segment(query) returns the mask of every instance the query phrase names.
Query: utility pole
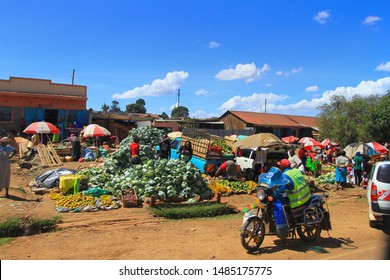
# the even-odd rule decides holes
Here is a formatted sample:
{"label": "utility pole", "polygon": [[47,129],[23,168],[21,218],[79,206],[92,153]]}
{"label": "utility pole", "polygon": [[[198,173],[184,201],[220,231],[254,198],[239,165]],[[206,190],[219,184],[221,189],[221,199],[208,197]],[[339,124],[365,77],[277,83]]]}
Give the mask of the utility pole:
{"label": "utility pole", "polygon": [[265,99],[265,113],[266,113],[267,99]]}
{"label": "utility pole", "polygon": [[72,76],[72,85],[74,85],[74,79],[75,69],[73,69]]}
{"label": "utility pole", "polygon": [[178,89],[178,107],[180,107],[180,89]]}

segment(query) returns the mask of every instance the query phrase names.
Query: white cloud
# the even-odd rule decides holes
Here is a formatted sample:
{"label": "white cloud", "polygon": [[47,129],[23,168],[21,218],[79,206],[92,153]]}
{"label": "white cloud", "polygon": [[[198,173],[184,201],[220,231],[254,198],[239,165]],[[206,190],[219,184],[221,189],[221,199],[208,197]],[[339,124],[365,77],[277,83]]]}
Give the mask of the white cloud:
{"label": "white cloud", "polygon": [[208,113],[204,111],[200,110],[197,111],[193,113],[190,112],[190,117],[193,118],[199,118],[204,119],[209,118],[218,117],[221,115],[214,113]]}
{"label": "white cloud", "polygon": [[314,115],[318,113],[317,107],[318,107],[327,103],[329,104],[332,96],[337,95],[343,95],[348,99],[356,95],[365,96],[369,96],[373,94],[384,95],[390,88],[390,77],[386,77],[375,81],[362,81],[355,87],[347,86],[349,87],[342,86],[335,89],[323,92],[320,97],[309,100],[304,99],[294,103],[288,104],[279,104],[289,99],[287,95],[279,95],[271,93],[267,94],[256,94],[256,93],[246,97],[236,96],[223,103],[219,108],[223,112],[227,110],[235,110],[259,112],[260,111],[264,112],[265,99],[267,99],[267,112],[272,113],[278,113],[299,115],[305,112],[311,113],[308,115]]}
{"label": "white cloud", "polygon": [[375,68],[376,71],[385,71],[390,72],[390,61],[389,61],[385,63],[382,63]]}
{"label": "white cloud", "polygon": [[306,87],[305,91],[308,92],[315,92],[319,90],[318,86],[309,86],[307,87]]}
{"label": "white cloud", "polygon": [[250,96],[243,97],[241,96],[235,96],[231,98],[222,104],[218,109],[222,111],[230,110],[251,111],[258,112],[261,110],[263,111],[266,102],[276,103],[277,102],[286,100],[289,97],[285,95],[278,95],[271,93],[266,94],[264,93],[255,93]]}
{"label": "white cloud", "polygon": [[363,22],[361,23],[366,26],[371,26],[376,24],[377,22],[382,20],[382,18],[375,16],[367,16]]}
{"label": "white cloud", "polygon": [[209,43],[208,47],[211,48],[218,48],[222,45],[220,43],[213,41],[209,42]]}
{"label": "white cloud", "polygon": [[200,96],[208,96],[209,94],[210,93],[206,90],[202,89],[197,91],[196,90],[195,95]]}
{"label": "white cloud", "polygon": [[327,23],[330,18],[330,12],[327,10],[323,10],[325,11],[321,11],[316,14],[313,18],[313,20],[321,24],[323,24]]}
{"label": "white cloud", "polygon": [[276,72],[276,75],[281,76],[290,76],[290,75],[298,73],[302,71],[304,69],[301,67],[297,67],[299,68],[293,68],[292,70],[288,71],[285,72],[280,70]]}
{"label": "white cloud", "polygon": [[121,94],[118,93],[113,95],[112,98],[119,99],[124,99],[137,98],[145,96],[158,96],[165,95],[174,94],[176,90],[180,88],[180,87],[190,75],[186,72],[182,71],[175,71],[167,73],[165,79],[158,79],[154,80],[151,84],[147,84],[127,91]]}
{"label": "white cloud", "polygon": [[177,101],[176,103],[170,106],[170,110],[172,111],[173,109],[177,108],[179,104],[178,103]]}
{"label": "white cloud", "polygon": [[270,67],[266,64],[265,63],[261,69],[256,67],[255,63],[250,63],[252,64],[237,64],[235,68],[231,68],[223,70],[222,70],[214,76],[216,79],[228,81],[226,80],[243,80],[248,83],[257,80],[261,77],[261,75],[269,71],[270,71]]}

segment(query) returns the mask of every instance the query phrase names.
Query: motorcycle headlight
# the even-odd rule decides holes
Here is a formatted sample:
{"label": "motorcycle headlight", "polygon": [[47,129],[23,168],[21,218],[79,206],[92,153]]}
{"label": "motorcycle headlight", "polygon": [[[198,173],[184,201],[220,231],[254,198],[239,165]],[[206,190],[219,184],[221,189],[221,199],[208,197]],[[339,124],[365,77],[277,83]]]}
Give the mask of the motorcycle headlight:
{"label": "motorcycle headlight", "polygon": [[265,197],[266,194],[264,190],[260,188],[258,188],[257,191],[257,196],[260,201],[262,201]]}

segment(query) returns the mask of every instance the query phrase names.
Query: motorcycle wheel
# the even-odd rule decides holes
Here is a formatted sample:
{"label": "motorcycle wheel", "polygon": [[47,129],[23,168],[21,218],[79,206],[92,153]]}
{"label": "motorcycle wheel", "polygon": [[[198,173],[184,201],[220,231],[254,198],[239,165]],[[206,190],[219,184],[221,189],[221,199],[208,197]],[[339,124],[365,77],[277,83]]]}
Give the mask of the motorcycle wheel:
{"label": "motorcycle wheel", "polygon": [[244,224],[242,228],[240,236],[241,238],[241,243],[242,245],[247,251],[252,252],[256,251],[259,248],[263,241],[265,236],[265,226],[263,220],[257,217],[250,217]]}
{"label": "motorcycle wheel", "polygon": [[320,236],[322,230],[322,226],[321,223],[316,224],[301,226],[297,227],[297,232],[301,240],[305,242],[310,243],[316,241]]}

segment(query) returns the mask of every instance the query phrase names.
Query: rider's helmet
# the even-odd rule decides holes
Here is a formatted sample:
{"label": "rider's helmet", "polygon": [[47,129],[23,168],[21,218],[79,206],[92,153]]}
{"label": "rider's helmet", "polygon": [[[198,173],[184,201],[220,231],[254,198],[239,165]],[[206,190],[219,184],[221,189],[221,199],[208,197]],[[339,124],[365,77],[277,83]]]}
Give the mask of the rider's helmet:
{"label": "rider's helmet", "polygon": [[280,186],[285,185],[289,183],[289,180],[282,176],[283,174],[280,169],[276,167],[272,167],[267,173],[260,174],[259,179],[258,181],[260,185],[266,185],[271,188],[272,187],[276,186]]}

